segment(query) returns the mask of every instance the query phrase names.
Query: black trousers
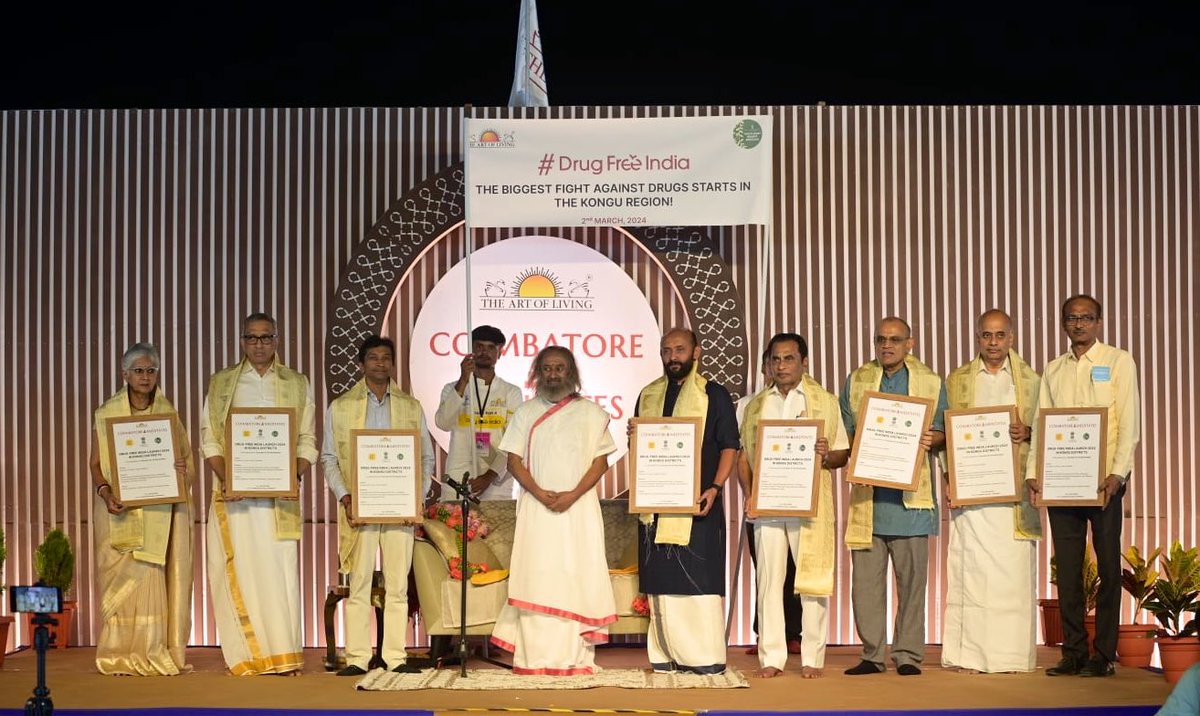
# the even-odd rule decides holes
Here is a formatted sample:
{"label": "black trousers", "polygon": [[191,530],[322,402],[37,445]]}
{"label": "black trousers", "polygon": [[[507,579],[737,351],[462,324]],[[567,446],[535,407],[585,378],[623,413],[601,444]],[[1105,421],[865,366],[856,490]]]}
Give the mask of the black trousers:
{"label": "black trousers", "polygon": [[[785,622],[785,638],[789,641],[800,640],[802,632],[802,606],[800,598],[794,591],[794,587],[796,567],[793,557],[789,549],[788,554],[783,593],[783,606]],[[747,523],[746,527],[747,541],[752,562],[756,565],[756,550],[754,536],[754,530],[751,524]],[[758,634],[758,617],[756,607],[752,627],[756,635]]]}
{"label": "black trousers", "polygon": [[[1123,487],[1103,507],[1048,507],[1048,513],[1057,572],[1057,592],[1060,603],[1064,636],[1062,654],[1082,661],[1093,655],[1115,663],[1122,589],[1121,578],[1121,534],[1123,522],[1123,499],[1127,488]],[[1086,606],[1083,579],[1083,564],[1090,524],[1091,540],[1096,558],[1100,582],[1096,608],[1096,634],[1094,644],[1088,645],[1084,622]]]}

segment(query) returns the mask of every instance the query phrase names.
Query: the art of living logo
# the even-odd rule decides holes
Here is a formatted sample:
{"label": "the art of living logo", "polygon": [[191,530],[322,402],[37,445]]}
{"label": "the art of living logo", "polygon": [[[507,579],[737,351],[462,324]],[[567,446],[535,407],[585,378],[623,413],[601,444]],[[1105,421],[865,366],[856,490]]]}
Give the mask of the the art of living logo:
{"label": "the art of living logo", "polygon": [[478,134],[469,136],[469,144],[471,148],[489,149],[494,148],[515,148],[516,144],[514,134],[510,132],[502,134],[497,130],[489,128],[482,131]]}
{"label": "the art of living logo", "polygon": [[532,266],[520,271],[511,278],[498,277],[484,281],[483,295],[478,298],[480,310],[553,311],[582,311],[589,312],[594,310],[594,298],[592,294],[592,276],[587,273],[573,279],[565,279],[553,270],[538,266]]}

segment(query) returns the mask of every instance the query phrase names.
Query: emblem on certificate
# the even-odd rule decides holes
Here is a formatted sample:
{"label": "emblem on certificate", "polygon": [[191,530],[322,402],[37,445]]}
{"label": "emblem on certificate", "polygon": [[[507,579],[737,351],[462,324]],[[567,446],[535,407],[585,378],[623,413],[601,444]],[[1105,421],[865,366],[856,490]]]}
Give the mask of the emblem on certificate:
{"label": "emblem on certificate", "polygon": [[107,419],[107,433],[111,486],[116,500],[130,507],[184,502],[186,498],[183,478],[177,470],[171,418],[167,416],[139,415]]}
{"label": "emblem on certificate", "polygon": [[1020,502],[1024,489],[1020,476],[1019,453],[1018,445],[1012,441],[1009,431],[1011,425],[1017,422],[1016,406],[1009,405],[984,408],[945,410],[946,444],[949,475],[949,498],[955,506]]}
{"label": "emblem on certificate", "polygon": [[229,497],[259,497],[298,498],[298,482],[296,472],[294,428],[295,412],[288,408],[231,408],[226,423],[226,472],[224,494]]}
{"label": "emblem on certificate", "polygon": [[932,399],[867,391],[862,398],[853,448],[846,474],[847,482],[911,491],[916,490],[920,474],[921,461],[926,457],[926,450],[919,444],[923,433],[929,429],[935,405]]}
{"label": "emblem on certificate", "polygon": [[1038,462],[1039,504],[1047,506],[1099,506],[1104,503],[1099,491],[1106,478],[1108,408],[1064,408],[1060,409],[1040,409],[1038,416]]}
{"label": "emblem on certificate", "polygon": [[758,423],[755,450],[755,463],[753,471],[753,484],[748,511],[755,516],[812,517],[816,515],[819,484],[820,459],[816,451],[816,443],[823,435],[823,423],[818,420],[763,420]]}
{"label": "emblem on certificate", "polygon": [[630,513],[660,513],[695,514],[700,495],[700,472],[701,418],[636,417],[629,420],[633,427],[630,446],[629,509]]}
{"label": "emblem on certificate", "polygon": [[421,473],[421,448],[418,432],[413,430],[358,429],[351,431],[351,469],[355,477],[355,488],[353,492],[353,513],[357,522],[395,524],[420,524],[422,517],[423,477]]}

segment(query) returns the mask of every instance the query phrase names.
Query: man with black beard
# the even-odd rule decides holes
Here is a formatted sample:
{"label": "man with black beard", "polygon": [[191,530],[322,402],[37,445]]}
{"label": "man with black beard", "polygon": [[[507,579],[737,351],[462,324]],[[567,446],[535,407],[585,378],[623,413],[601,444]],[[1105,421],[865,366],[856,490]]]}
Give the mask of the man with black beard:
{"label": "man with black beard", "polygon": [[639,529],[639,571],[641,591],[649,596],[651,622],[647,647],[648,657],[655,671],[679,670],[710,675],[725,671],[726,651],[722,599],[725,593],[725,515],[721,493],[734,468],[740,444],[733,402],[726,388],[701,376],[696,365],[702,351],[692,330],[677,328],[669,330],[662,339],[660,353],[665,375],[646,386],[639,395],[635,415],[642,417],[701,417],[701,495],[694,514],[645,514]]}
{"label": "man with black beard", "polygon": [[579,395],[581,383],[573,354],[566,348],[551,345],[540,352],[533,363],[528,384],[537,394],[516,410],[499,446],[508,456],[508,470],[523,488],[517,504],[507,603],[502,609],[490,641],[513,654],[513,673],[566,676],[594,673],[594,644],[607,642],[607,629],[617,618],[605,552],[603,517],[595,486],[608,468],[607,456],[617,449],[608,429],[609,415],[603,408]]}

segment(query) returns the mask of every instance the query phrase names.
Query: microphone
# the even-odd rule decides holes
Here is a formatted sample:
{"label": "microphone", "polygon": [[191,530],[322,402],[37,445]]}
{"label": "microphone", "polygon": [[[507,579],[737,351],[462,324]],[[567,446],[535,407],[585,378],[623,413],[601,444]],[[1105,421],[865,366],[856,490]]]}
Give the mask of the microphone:
{"label": "microphone", "polygon": [[473,495],[467,483],[467,479],[470,473],[465,473],[462,482],[454,480],[449,474],[445,474],[442,478],[442,482],[450,486],[462,497],[475,504],[479,504],[479,499]]}

